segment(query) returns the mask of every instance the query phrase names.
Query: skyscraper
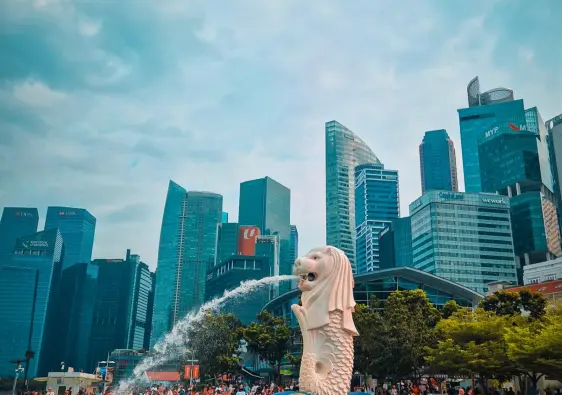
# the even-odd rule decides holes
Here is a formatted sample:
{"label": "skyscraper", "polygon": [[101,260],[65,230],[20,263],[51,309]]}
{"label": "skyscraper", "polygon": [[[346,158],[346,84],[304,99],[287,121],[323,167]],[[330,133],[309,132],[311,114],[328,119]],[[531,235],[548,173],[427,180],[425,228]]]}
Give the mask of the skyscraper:
{"label": "skyscraper", "polygon": [[88,263],[77,263],[66,268],[62,272],[59,292],[57,296],[58,302],[56,307],[57,327],[56,349],[57,361],[64,361],[66,367],[72,367],[78,372],[81,368],[85,371],[91,371],[95,365],[88,365],[89,350],[94,314],[94,307],[97,295],[99,267],[89,261]]}
{"label": "skyscraper", "polygon": [[239,235],[238,233],[239,227],[238,223],[224,223],[224,222],[219,225],[218,231],[217,246],[217,258],[215,264],[219,264],[232,256],[237,254],[238,246],[238,239]]}
{"label": "skyscraper", "polygon": [[65,245],[64,269],[77,263],[86,263],[91,261],[94,239],[96,223],[96,218],[85,209],[68,207],[55,207],[48,207],[44,230],[46,230],[58,228],[63,238]]}
{"label": "skyscraper", "polygon": [[299,237],[298,230],[296,225],[291,225],[290,228],[291,228],[290,241],[290,260],[293,264],[294,262],[298,256],[299,252]]}
{"label": "skyscraper", "polygon": [[419,148],[422,190],[422,194],[429,190],[435,190],[458,191],[458,184],[455,149],[453,142],[449,137],[446,130],[439,130],[427,131]]}
{"label": "skyscraper", "polygon": [[326,243],[342,250],[348,257],[355,272],[355,241],[356,237],[355,204],[355,167],[367,163],[381,164],[379,160],[364,141],[343,125],[335,121],[325,123],[326,145]]}
{"label": "skyscraper", "polygon": [[410,204],[413,267],[456,282],[481,294],[486,294],[489,283],[496,281],[506,281],[515,283],[517,279],[510,215],[510,198],[489,194],[456,193],[444,191],[430,191]]}
{"label": "skyscraper", "polygon": [[385,269],[393,267],[408,266],[413,266],[411,217],[404,217],[392,220],[389,226],[379,233],[379,247],[380,269]]}
{"label": "skyscraper", "polygon": [[478,139],[486,133],[492,133],[498,123],[520,119],[524,113],[523,100],[513,100],[513,91],[506,88],[497,88],[480,94],[479,80],[477,76],[469,83],[467,88],[469,108],[457,109],[459,117],[464,178],[466,192],[482,192],[478,154]]}
{"label": "skyscraper", "polygon": [[[254,225],[260,229],[262,235],[278,235],[279,239],[279,274],[292,274],[292,263],[290,259],[290,189],[269,177],[263,178],[248,181],[240,183],[239,214],[239,226]],[[281,284],[282,292],[284,291],[287,284]]]}
{"label": "skyscraper", "polygon": [[379,234],[385,227],[389,226],[392,220],[399,217],[399,198],[398,171],[385,169],[383,164],[366,164],[355,167],[355,206],[356,228],[356,273],[363,273],[379,269]]}
{"label": "skyscraper", "polygon": [[0,264],[9,262],[6,261],[12,257],[17,238],[32,234],[37,232],[38,224],[38,210],[34,208],[4,207],[0,222]]}
{"label": "skyscraper", "polygon": [[213,266],[215,261],[218,227],[222,220],[222,196],[215,193],[188,191],[170,180],[163,216],[159,245],[151,342],[152,346],[159,340],[182,318],[188,313],[202,304],[204,300],[206,274],[207,268]]}
{"label": "skyscraper", "polygon": [[548,146],[541,141],[541,133],[546,141],[546,131],[540,131],[534,126],[529,127],[525,121],[525,113],[519,122],[509,122],[497,124],[492,133],[486,134],[479,139],[479,156],[482,188],[484,192],[496,193],[510,197],[511,217],[515,253],[517,257],[518,277],[521,283],[523,276],[523,266],[543,261],[562,254],[560,233],[554,195],[550,188],[545,185],[544,178],[552,185]]}
{"label": "skyscraper", "polygon": [[128,249],[126,259],[97,259],[92,262],[99,268],[99,275],[95,302],[93,308],[93,323],[89,342],[90,346],[89,358],[86,369],[92,369],[97,361],[105,359],[108,353],[116,349],[143,349],[145,344],[145,330],[152,306],[149,304],[150,294],[152,290],[152,277],[147,265],[140,261],[139,255],[132,255]]}
{"label": "skyscraper", "polygon": [[547,132],[547,139],[551,164],[551,171],[553,179],[553,191],[556,197],[559,220],[560,225],[560,219],[562,212],[562,185],[560,177],[562,177],[562,114],[561,114],[546,122]]}
{"label": "skyscraper", "polygon": [[35,233],[31,235],[18,238],[14,246],[13,256],[8,264],[0,264],[0,314],[2,321],[0,328],[0,347],[2,358],[0,358],[0,376],[5,377],[14,377],[14,365],[8,361],[12,359],[22,359],[28,350],[35,353],[26,368],[30,379],[45,374],[52,369],[60,368],[60,362],[53,353],[56,335],[56,314],[53,314],[57,300],[56,297],[60,279],[62,259],[64,254],[63,240],[58,230],[53,229]]}
{"label": "skyscraper", "polygon": [[228,218],[229,216],[227,212],[222,212],[222,218],[221,222],[224,223],[228,223]]}

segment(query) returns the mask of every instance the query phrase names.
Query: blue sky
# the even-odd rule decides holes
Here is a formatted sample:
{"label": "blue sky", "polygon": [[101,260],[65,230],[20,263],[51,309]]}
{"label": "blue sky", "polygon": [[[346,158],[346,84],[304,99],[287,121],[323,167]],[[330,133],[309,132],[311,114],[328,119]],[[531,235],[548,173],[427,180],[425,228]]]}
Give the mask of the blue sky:
{"label": "blue sky", "polygon": [[169,178],[192,190],[209,190],[224,195],[224,209],[236,220],[239,182],[268,175],[292,189],[292,222],[300,228],[301,252],[325,242],[324,121],[338,120],[364,139],[388,168],[399,169],[402,216],[421,191],[418,146],[426,130],[446,128],[455,143],[462,185],[462,161],[456,108],[466,107],[466,83],[478,74],[484,91],[501,85],[515,89],[516,98],[523,98],[527,107],[537,106],[545,120],[562,112],[562,53],[560,49],[562,0],[387,1],[285,0],[158,0],[82,1],[58,0],[3,0],[0,5],[0,205],[38,206],[43,219],[47,205],[67,205],[86,208],[98,218],[94,257],[121,257],[129,247],[155,268],[161,217]]}

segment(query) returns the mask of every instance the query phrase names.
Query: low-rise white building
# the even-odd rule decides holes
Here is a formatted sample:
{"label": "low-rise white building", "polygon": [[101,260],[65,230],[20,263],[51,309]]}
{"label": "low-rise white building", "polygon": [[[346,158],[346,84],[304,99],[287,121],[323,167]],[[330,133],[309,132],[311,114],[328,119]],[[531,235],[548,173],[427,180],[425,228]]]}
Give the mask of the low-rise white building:
{"label": "low-rise white building", "polygon": [[522,268],[524,269],[523,278],[524,284],[526,285],[561,279],[562,279],[562,258],[558,258],[556,259],[547,261],[534,264],[527,265]]}

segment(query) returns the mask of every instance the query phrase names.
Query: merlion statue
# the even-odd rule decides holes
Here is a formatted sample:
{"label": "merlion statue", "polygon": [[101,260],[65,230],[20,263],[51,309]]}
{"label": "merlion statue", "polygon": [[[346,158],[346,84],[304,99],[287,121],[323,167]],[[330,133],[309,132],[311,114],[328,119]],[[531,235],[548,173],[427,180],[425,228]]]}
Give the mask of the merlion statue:
{"label": "merlion statue", "polygon": [[359,335],[354,324],[352,316],[355,306],[353,294],[354,281],[350,263],[343,251],[331,246],[326,246],[313,249],[304,256],[297,259],[294,265],[294,272],[299,277],[298,286],[302,293],[302,306],[296,304],[291,307],[298,320],[303,339],[303,351],[300,371],[299,388],[302,392],[324,395],[343,395],[348,393],[352,374],[354,353],[353,337]]}

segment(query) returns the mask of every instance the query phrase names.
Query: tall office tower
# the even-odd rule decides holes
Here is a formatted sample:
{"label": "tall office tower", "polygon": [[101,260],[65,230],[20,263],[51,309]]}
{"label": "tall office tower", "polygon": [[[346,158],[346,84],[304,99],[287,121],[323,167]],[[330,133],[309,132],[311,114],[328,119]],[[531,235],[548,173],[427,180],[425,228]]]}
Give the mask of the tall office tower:
{"label": "tall office tower", "polygon": [[188,191],[170,180],[163,216],[159,245],[151,341],[152,346],[159,340],[181,319],[192,310],[197,308],[204,302],[206,271],[215,263],[218,227],[222,220],[222,196],[215,193]]}
{"label": "tall office tower", "polygon": [[560,220],[562,215],[562,185],[560,177],[562,176],[562,114],[561,114],[546,122],[547,132],[547,141],[549,150],[552,178],[553,176],[553,191],[556,197],[559,220],[559,223],[562,227],[562,224]]}
{"label": "tall office tower", "polygon": [[92,262],[99,268],[98,282],[95,303],[93,309],[93,323],[89,340],[90,347],[89,358],[86,368],[92,369],[97,361],[106,359],[108,353],[116,349],[144,349],[145,329],[148,324],[147,318],[151,309],[149,302],[150,293],[152,289],[152,277],[147,265],[140,261],[139,255],[131,255],[128,249],[126,259],[97,259]]}
{"label": "tall office tower", "polygon": [[389,226],[379,233],[379,249],[380,269],[386,269],[394,267],[408,266],[409,267],[413,266],[411,218],[405,217],[392,220]]}
{"label": "tall office tower", "polygon": [[34,357],[29,360],[29,366],[25,366],[28,378],[46,375],[50,371],[60,368],[60,362],[53,353],[56,336],[56,316],[53,312],[57,301],[55,296],[58,292],[64,248],[62,238],[58,230],[54,229],[18,238],[14,244],[14,250],[10,263],[0,265],[0,314],[1,318],[0,333],[0,347],[2,358],[0,358],[0,376],[5,377],[14,377],[14,365],[9,360],[24,358],[28,350],[34,352]]}
{"label": "tall office tower", "polygon": [[[279,253],[279,274],[292,274],[292,263],[290,259],[290,190],[286,187],[269,177],[242,182],[240,186],[239,211],[239,221],[240,226],[248,225],[249,226],[253,225],[259,228],[261,235],[278,235],[280,244]],[[290,289],[290,285],[285,283],[281,285],[281,292]]]}
{"label": "tall office tower", "polygon": [[524,112],[523,100],[513,100],[513,91],[506,88],[497,88],[480,94],[478,77],[475,77],[467,86],[469,108],[457,109],[459,117],[464,178],[466,192],[482,192],[478,154],[478,141],[485,133],[492,133],[497,124],[503,122],[511,122],[513,117],[519,119]]}
{"label": "tall office tower", "polygon": [[365,142],[343,125],[335,121],[325,123],[326,145],[326,244],[334,246],[345,252],[349,259],[354,271],[356,271],[355,256],[356,225],[355,214],[355,166],[370,163],[381,163]]}
{"label": "tall office tower", "polygon": [[356,272],[361,273],[373,271],[379,268],[379,233],[394,219],[399,218],[399,196],[398,171],[385,169],[382,164],[366,164],[355,167],[355,208],[356,230]]}
{"label": "tall office tower", "polygon": [[227,212],[222,212],[222,218],[221,222],[224,223],[228,223],[228,217],[229,217]]}
{"label": "tall office tower", "polygon": [[536,106],[525,110],[526,126],[527,131],[536,135],[537,137],[537,149],[542,183],[552,192],[554,192],[554,181],[549,150],[548,135],[548,130]]}
{"label": "tall office tower", "polygon": [[[515,253],[517,257],[518,275],[519,281],[522,282],[524,265],[541,262],[562,254],[561,241],[554,194],[543,182],[543,171],[548,167],[546,179],[551,183],[548,149],[544,149],[543,144],[540,140],[540,135],[530,131],[523,116],[518,122],[509,122],[497,124],[492,133],[486,134],[479,140],[479,154],[482,190],[486,192],[496,193],[510,197],[511,216]],[[546,141],[546,132],[544,132],[544,137]]]}
{"label": "tall office tower", "polygon": [[[256,237],[255,244],[255,257],[266,257],[269,261],[270,275],[280,275],[280,240],[278,235],[265,235]],[[284,283],[280,283],[274,284],[269,288],[269,299],[279,296],[282,293],[288,290],[286,286],[280,287]]]}
{"label": "tall office tower", "polygon": [[63,238],[65,245],[64,269],[77,263],[86,263],[91,261],[94,239],[96,223],[96,218],[85,209],[66,207],[55,207],[48,207],[44,230],[46,230],[58,228]]}
{"label": "tall office tower", "polygon": [[24,236],[37,232],[38,224],[38,210],[34,208],[4,207],[0,222],[0,264],[7,263],[13,254],[14,247],[17,239]]}
{"label": "tall office tower", "polygon": [[415,268],[443,277],[485,295],[491,282],[500,281],[516,282],[517,276],[510,218],[510,200],[506,197],[489,194],[456,193],[443,191],[430,191],[409,205],[411,221],[413,264]]}
{"label": "tall office tower", "polygon": [[147,313],[145,330],[143,350],[148,350],[150,349],[152,329],[153,321],[154,301],[156,280],[156,273],[150,271],[151,281],[151,289],[149,294],[148,303],[148,309]]}
{"label": "tall office tower", "polygon": [[290,259],[294,264],[294,262],[298,256],[299,252],[299,237],[298,230],[296,225],[291,225],[290,227],[291,231],[290,238]]}
{"label": "tall office tower", "polygon": [[422,189],[422,194],[429,190],[442,190],[458,192],[458,184],[455,149],[453,142],[449,137],[445,130],[426,131],[423,140],[419,147],[421,177]]}
{"label": "tall office tower", "polygon": [[98,283],[99,266],[89,262],[87,263],[78,263],[68,267],[62,271],[59,293],[57,297],[58,301],[56,308],[57,326],[56,350],[57,356],[56,360],[65,362],[65,366],[72,367],[77,371],[91,371],[95,366],[88,366],[88,354],[94,315],[94,306],[96,302],[96,294]]}
{"label": "tall office tower", "polygon": [[226,260],[232,256],[237,254],[238,250],[239,227],[238,223],[224,223],[224,222],[219,225],[218,231],[217,242],[217,255],[216,262],[213,262],[212,266],[217,265]]}

